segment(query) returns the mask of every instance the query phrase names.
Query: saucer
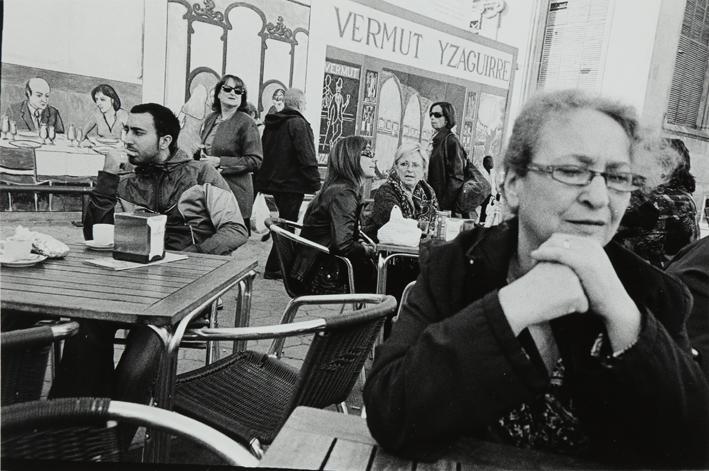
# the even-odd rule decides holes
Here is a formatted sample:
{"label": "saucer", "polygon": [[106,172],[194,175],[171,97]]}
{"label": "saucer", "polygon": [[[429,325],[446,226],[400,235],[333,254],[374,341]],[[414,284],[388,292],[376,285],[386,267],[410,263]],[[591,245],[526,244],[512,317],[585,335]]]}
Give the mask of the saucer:
{"label": "saucer", "polygon": [[32,253],[29,257],[21,260],[8,261],[0,257],[0,263],[2,266],[13,267],[27,267],[32,266],[38,263],[42,262],[47,259],[47,256],[39,254]]}
{"label": "saucer", "polygon": [[13,140],[9,142],[16,147],[23,148],[36,148],[41,147],[42,144],[34,141],[26,140]]}
{"label": "saucer", "polygon": [[112,150],[115,150],[115,148],[110,146],[105,145],[101,145],[99,146],[94,146],[93,149],[95,151],[102,154],[106,154]]}
{"label": "saucer", "polygon": [[95,139],[98,143],[110,145],[115,144],[117,144],[121,141],[117,138],[113,138],[97,137]]}
{"label": "saucer", "polygon": [[88,249],[96,251],[112,251],[114,247],[114,243],[101,244],[96,242],[92,240],[88,240],[84,241],[84,243],[87,247]]}

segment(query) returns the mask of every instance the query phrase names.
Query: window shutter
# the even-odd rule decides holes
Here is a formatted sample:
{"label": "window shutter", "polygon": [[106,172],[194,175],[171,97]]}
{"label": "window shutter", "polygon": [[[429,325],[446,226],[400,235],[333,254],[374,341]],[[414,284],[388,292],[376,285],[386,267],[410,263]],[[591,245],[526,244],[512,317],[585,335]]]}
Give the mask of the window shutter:
{"label": "window shutter", "polygon": [[595,90],[599,88],[600,65],[609,0],[569,0],[567,1],[552,1],[549,8],[542,49],[539,77],[537,85],[537,89],[554,88],[581,88]]}

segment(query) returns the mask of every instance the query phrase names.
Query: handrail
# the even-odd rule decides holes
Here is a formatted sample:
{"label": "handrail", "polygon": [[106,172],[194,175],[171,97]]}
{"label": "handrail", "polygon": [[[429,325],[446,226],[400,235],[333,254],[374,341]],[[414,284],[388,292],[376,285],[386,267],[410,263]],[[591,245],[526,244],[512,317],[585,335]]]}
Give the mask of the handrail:
{"label": "handrail", "polygon": [[12,184],[0,184],[0,191],[26,192],[35,193],[69,194],[82,194],[80,195],[89,194],[93,189],[94,187],[73,185],[73,186],[64,185],[58,186],[45,186],[21,184],[16,185]]}

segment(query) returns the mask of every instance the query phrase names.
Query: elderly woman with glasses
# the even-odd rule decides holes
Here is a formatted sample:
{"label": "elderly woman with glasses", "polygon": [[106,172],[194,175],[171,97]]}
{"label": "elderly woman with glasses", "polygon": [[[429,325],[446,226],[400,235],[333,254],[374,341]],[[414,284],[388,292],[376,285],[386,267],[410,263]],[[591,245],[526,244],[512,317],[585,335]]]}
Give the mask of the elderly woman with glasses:
{"label": "elderly woman with glasses", "polygon": [[254,198],[252,174],[260,168],[263,158],[261,139],[256,123],[247,112],[247,93],[243,82],[238,76],[226,75],[216,85],[214,91],[213,112],[206,117],[201,130],[202,149],[194,157],[198,159],[205,160],[220,169],[236,198],[247,228],[250,230],[250,219]]}
{"label": "elderly woman with glasses", "polygon": [[364,228],[365,233],[373,239],[377,240],[377,231],[388,221],[393,207],[398,206],[405,218],[415,219],[429,223],[435,218],[438,207],[438,202],[434,190],[424,179],[426,160],[419,144],[404,144],[397,149],[392,166],[388,173],[386,181],[376,190],[372,212]]}
{"label": "elderly woman with glasses", "polygon": [[387,341],[379,348],[363,394],[371,433],[384,448],[404,456],[432,455],[464,435],[587,458],[606,465],[622,466],[677,467],[708,466],[709,387],[691,353],[684,322],[691,308],[691,297],[683,285],[611,241],[633,192],[644,180],[633,172],[643,154],[636,151],[641,141],[633,109],[573,90],[540,95],[526,104],[516,121],[504,159],[503,194],[515,217],[497,226],[466,231],[449,243],[434,247],[421,262],[421,273]]}

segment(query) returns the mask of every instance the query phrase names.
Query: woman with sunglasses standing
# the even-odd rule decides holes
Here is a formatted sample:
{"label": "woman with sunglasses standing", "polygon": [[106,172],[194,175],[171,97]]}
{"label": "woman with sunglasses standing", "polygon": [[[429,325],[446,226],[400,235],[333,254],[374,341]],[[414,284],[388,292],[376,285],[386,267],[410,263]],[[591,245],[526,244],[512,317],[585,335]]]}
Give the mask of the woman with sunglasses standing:
{"label": "woman with sunglasses standing", "polygon": [[206,117],[201,130],[202,149],[194,158],[204,160],[220,169],[236,198],[247,228],[250,232],[250,219],[254,198],[252,174],[260,168],[263,156],[260,134],[255,122],[247,113],[247,93],[243,82],[238,76],[226,75],[215,86],[214,93],[213,112]]}
{"label": "woman with sunglasses standing", "polygon": [[435,191],[441,210],[455,210],[455,204],[458,192],[464,181],[464,175],[465,157],[457,137],[451,130],[456,124],[455,109],[449,102],[436,102],[431,105],[429,113],[432,128],[436,131],[432,141],[432,151],[429,159],[428,174],[428,182]]}

